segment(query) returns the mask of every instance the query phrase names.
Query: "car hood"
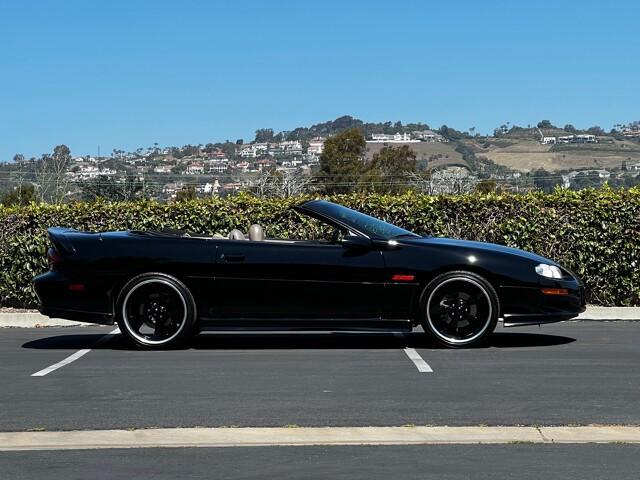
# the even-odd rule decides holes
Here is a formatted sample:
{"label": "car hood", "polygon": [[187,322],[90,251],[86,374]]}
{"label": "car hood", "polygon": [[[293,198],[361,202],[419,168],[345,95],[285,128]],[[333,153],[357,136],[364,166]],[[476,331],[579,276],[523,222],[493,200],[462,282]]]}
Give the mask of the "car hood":
{"label": "car hood", "polygon": [[427,237],[416,239],[411,238],[406,243],[430,245],[440,245],[473,250],[487,251],[516,256],[533,261],[533,262],[544,263],[560,266],[555,262],[539,255],[519,249],[497,244],[475,241],[464,240],[439,237]]}

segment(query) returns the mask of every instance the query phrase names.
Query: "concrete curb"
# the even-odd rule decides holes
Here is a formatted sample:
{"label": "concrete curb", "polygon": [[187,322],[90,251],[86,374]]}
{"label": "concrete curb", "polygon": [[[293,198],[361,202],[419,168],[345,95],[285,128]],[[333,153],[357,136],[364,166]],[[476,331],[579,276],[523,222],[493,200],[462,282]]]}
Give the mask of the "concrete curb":
{"label": "concrete curb", "polygon": [[[64,327],[75,326],[95,326],[99,324],[85,323],[74,321],[59,319],[54,319],[44,316],[37,312],[29,311],[23,312],[17,311],[15,312],[0,312],[0,328],[5,328],[9,327],[18,328]],[[606,307],[588,306],[586,311],[573,321],[640,321],[640,307]]]}
{"label": "concrete curb", "polygon": [[26,312],[18,312],[0,312],[0,328],[31,328],[54,327],[87,326],[95,326],[98,324],[90,323],[84,323],[75,321],[60,319],[50,318],[39,313],[30,311]]}
{"label": "concrete curb", "polygon": [[202,447],[328,445],[409,445],[432,444],[495,444],[528,443],[546,444],[553,443],[640,443],[640,426],[595,426],[559,427],[491,426],[447,427],[406,426],[402,427],[309,427],[295,428],[277,427],[255,428],[175,428],[128,430],[102,430],[35,432],[0,432],[0,451],[92,449],[176,447]]}
{"label": "concrete curb", "polygon": [[612,320],[635,321],[640,321],[640,307],[610,307],[588,306],[586,311],[580,315],[576,320],[586,320],[607,321]]}

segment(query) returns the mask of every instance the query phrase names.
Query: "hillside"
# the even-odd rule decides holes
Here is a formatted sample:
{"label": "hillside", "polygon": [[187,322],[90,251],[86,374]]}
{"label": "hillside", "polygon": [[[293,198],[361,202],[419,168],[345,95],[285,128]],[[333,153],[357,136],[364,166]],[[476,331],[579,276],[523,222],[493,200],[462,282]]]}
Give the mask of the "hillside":
{"label": "hillside", "polygon": [[619,141],[611,138],[603,137],[602,142],[597,144],[544,145],[535,140],[513,139],[483,142],[473,141],[476,155],[484,156],[496,163],[515,170],[530,171],[542,168],[551,171],[586,168],[611,168],[620,167],[622,163],[632,164],[640,162],[640,144],[628,141]]}
{"label": "hillside", "polygon": [[[394,143],[393,146],[407,145],[415,152],[418,163],[432,167],[439,167],[449,165],[466,165],[460,153],[455,150],[455,144],[451,143],[427,142],[419,143]],[[372,159],[374,154],[380,151],[385,144],[381,143],[367,143],[366,157],[368,161]]]}

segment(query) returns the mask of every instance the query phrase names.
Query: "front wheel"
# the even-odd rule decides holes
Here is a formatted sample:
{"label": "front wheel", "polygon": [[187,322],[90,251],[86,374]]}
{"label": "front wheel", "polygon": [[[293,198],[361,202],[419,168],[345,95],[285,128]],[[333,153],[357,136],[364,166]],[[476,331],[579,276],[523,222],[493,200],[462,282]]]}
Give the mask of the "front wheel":
{"label": "front wheel", "polygon": [[194,300],[187,287],[176,278],[162,273],[147,273],[135,277],[124,286],[118,299],[116,307],[117,321],[121,332],[138,346],[155,349],[175,348],[184,343],[192,334],[196,316],[196,309]]}
{"label": "front wheel", "polygon": [[461,271],[454,271],[439,275],[430,282],[425,289],[421,298],[421,319],[424,330],[442,344],[449,347],[458,348],[480,345],[486,341],[495,329],[499,314],[499,304],[497,295],[491,284],[481,276],[471,272]]}

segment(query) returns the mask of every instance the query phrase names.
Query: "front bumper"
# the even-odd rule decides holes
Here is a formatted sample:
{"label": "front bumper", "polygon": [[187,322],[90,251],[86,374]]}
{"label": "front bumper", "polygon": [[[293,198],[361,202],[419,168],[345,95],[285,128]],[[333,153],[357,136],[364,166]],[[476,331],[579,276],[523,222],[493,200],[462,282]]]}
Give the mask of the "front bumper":
{"label": "front bumper", "polygon": [[[565,280],[535,286],[517,287],[500,287],[499,292],[504,326],[520,326],[550,323],[571,319],[576,317],[586,309],[586,300],[583,286],[577,280]],[[549,295],[542,292],[542,288],[567,289],[568,295]]]}

